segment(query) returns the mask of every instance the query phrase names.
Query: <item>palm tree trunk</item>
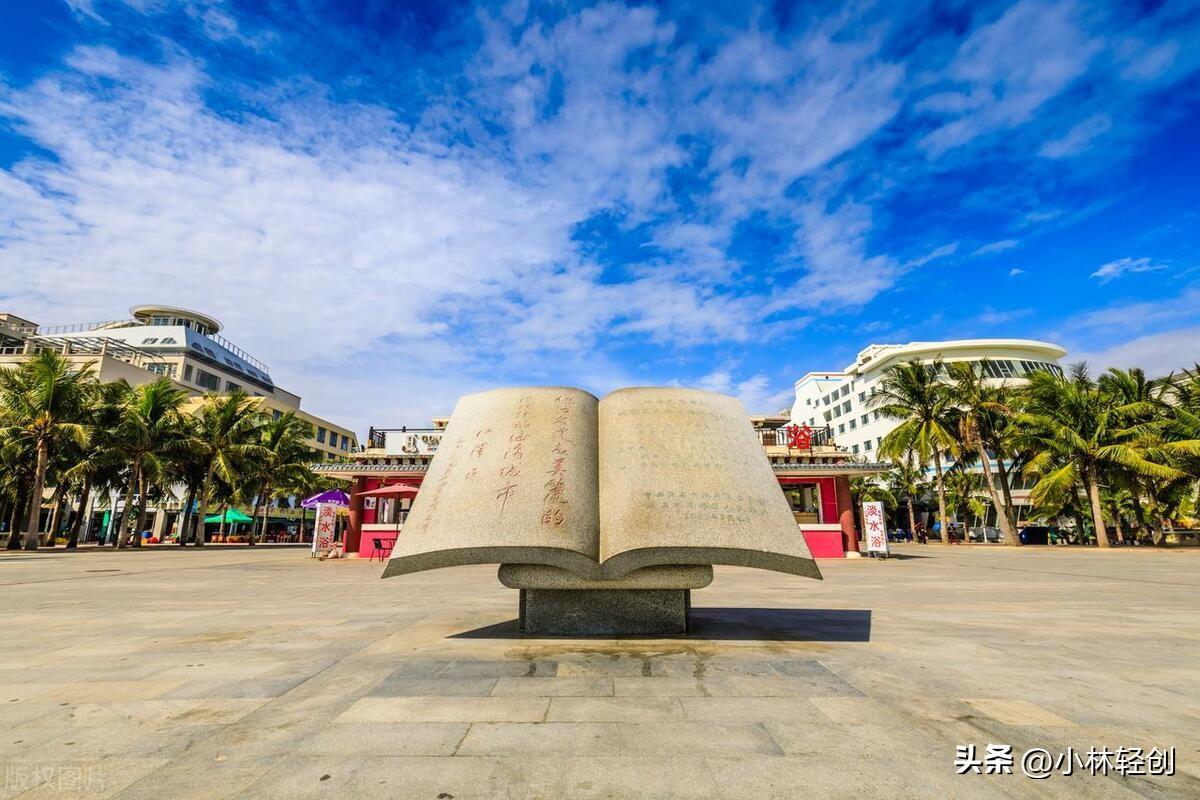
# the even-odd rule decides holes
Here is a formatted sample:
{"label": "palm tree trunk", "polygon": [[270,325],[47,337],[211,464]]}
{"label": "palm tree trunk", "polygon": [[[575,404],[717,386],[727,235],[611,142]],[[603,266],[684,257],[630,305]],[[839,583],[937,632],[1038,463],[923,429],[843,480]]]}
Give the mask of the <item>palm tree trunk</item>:
{"label": "palm tree trunk", "polygon": [[178,544],[181,548],[186,545],[190,531],[190,524],[192,521],[192,510],[195,503],[197,490],[195,486],[189,486],[184,507],[177,525],[177,534]]}
{"label": "palm tree trunk", "polygon": [[205,477],[202,483],[198,499],[199,503],[194,543],[196,547],[204,546],[205,533],[204,520],[207,515],[208,497],[211,487],[211,483],[215,468],[215,463],[210,463],[206,471]]}
{"label": "palm tree trunk", "polygon": [[1164,514],[1160,505],[1153,481],[1148,481],[1149,490],[1148,493],[1149,503],[1152,516],[1152,523],[1151,534],[1153,542],[1155,546],[1164,546],[1166,542],[1165,532],[1163,524]]}
{"label": "palm tree trunk", "polygon": [[132,504],[135,487],[140,479],[140,470],[135,466],[131,465],[131,471],[122,508],[119,514],[115,528],[115,545],[117,549],[124,549],[126,541],[125,529],[129,510]]}
{"label": "palm tree trunk", "polygon": [[222,504],[220,513],[221,513],[218,533],[221,539],[224,540],[226,535],[226,527],[228,507],[228,504]]}
{"label": "palm tree trunk", "polygon": [[1112,509],[1117,540],[1121,544],[1125,544],[1125,540],[1120,510],[1117,506]]}
{"label": "palm tree trunk", "polygon": [[48,444],[40,440],[37,446],[37,459],[35,471],[33,488],[30,497],[30,506],[24,541],[24,549],[28,551],[34,551],[38,549],[41,508],[48,462]]}
{"label": "palm tree trunk", "polygon": [[940,453],[935,448],[933,454],[934,459],[939,512],[939,529],[941,536],[941,544],[950,545],[950,534],[946,514],[945,491]]}
{"label": "palm tree trunk", "polygon": [[55,544],[64,501],[64,489],[60,486],[55,493],[55,497],[48,525],[48,530],[43,544],[48,547],[54,548]]}
{"label": "palm tree trunk", "polygon": [[1098,546],[1103,549],[1109,548],[1111,545],[1108,538],[1103,515],[1103,511],[1100,496],[1098,472],[1094,466],[1089,466],[1085,473],[1086,490],[1088,495]]}
{"label": "palm tree trunk", "polygon": [[148,491],[148,482],[143,471],[139,476],[138,484],[139,498],[140,499],[138,512],[135,523],[135,529],[133,539],[131,543],[133,547],[141,547],[142,538],[141,534],[145,526],[147,513]]}
{"label": "palm tree trunk", "polygon": [[1021,542],[1015,533],[1006,509],[1002,504],[1000,494],[996,488],[989,457],[981,441],[977,447],[989,496],[994,507],[997,511],[997,520],[1006,544],[1010,546],[1020,546]]}
{"label": "palm tree trunk", "polygon": [[85,517],[88,513],[88,506],[90,501],[91,485],[90,478],[85,477],[79,495],[79,512],[72,521],[69,531],[66,546],[67,549],[76,549],[78,545],[78,538],[82,523]]}
{"label": "palm tree trunk", "polygon": [[9,535],[6,547],[7,550],[16,550],[20,548],[21,540],[20,524],[24,517],[24,495],[18,494],[13,506],[8,525]]}
{"label": "palm tree trunk", "polygon": [[1139,536],[1144,537],[1151,538],[1148,525],[1146,521],[1142,503],[1142,497],[1139,486],[1135,483],[1134,503],[1133,504],[1135,523],[1136,528]]}
{"label": "palm tree trunk", "polygon": [[1012,497],[1009,475],[1003,459],[1003,455],[998,452],[996,457],[997,463],[997,472],[1000,482],[1004,502],[1003,511],[1009,520],[1013,530],[1016,530],[1018,521]]}
{"label": "palm tree trunk", "polygon": [[[253,521],[250,526],[250,531],[248,539],[250,547],[256,545],[256,539],[265,536],[270,504],[269,496],[270,487],[269,482],[263,485],[260,494],[260,500],[262,508],[262,515],[261,526],[256,534],[255,529],[259,523]],[[257,504],[255,510],[257,515],[258,508]]]}
{"label": "palm tree trunk", "polygon": [[912,541],[916,541],[914,505],[913,497],[909,496],[907,499],[907,508],[909,524],[909,532],[912,537]]}

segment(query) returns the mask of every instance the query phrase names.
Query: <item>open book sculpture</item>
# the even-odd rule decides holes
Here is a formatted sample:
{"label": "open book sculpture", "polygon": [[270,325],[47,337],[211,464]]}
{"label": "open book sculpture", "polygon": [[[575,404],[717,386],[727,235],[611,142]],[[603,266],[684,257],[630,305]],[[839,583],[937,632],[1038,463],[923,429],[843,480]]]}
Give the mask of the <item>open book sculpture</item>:
{"label": "open book sculpture", "polygon": [[389,577],[432,568],[479,563],[499,563],[501,583],[520,590],[521,628],[530,633],[603,634],[685,632],[691,591],[711,583],[713,563],[755,567],[815,578],[821,577],[741,403],[732,397],[697,390],[666,388],[622,388],[601,400],[581,390],[556,386],[497,390],[461,397],[382,576]]}

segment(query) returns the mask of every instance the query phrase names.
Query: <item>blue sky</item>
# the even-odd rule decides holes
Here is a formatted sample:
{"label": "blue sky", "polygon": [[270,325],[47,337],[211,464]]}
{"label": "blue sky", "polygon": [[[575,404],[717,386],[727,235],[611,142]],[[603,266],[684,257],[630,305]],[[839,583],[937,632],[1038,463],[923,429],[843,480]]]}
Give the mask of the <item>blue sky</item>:
{"label": "blue sky", "polygon": [[840,368],[868,343],[967,337],[1024,336],[1054,340],[1097,366],[1141,364],[1156,375],[1200,361],[1200,138],[1200,7],[1195,3],[905,3],[416,4],[191,0],[44,0],[9,12],[0,45],[0,307],[47,324],[121,317],[134,302],[158,301],[196,307],[222,318],[229,338],[269,363],[278,383],[303,395],[307,408],[356,425],[421,424],[468,391],[500,385],[562,383],[604,392],[626,384],[675,383],[737,393],[753,412],[789,406],[792,382],[807,370]]}

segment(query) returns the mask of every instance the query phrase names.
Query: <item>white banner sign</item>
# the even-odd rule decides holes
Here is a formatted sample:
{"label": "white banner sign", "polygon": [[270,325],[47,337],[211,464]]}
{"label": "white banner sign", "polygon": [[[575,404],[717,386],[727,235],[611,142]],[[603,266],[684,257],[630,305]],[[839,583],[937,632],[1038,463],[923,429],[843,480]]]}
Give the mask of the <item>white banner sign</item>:
{"label": "white banner sign", "polygon": [[319,552],[333,549],[336,539],[337,513],[338,508],[335,504],[323,503],[318,503],[316,507],[316,514],[313,539],[313,552]]}
{"label": "white banner sign", "polygon": [[882,502],[874,501],[862,502],[864,533],[868,552],[879,552],[886,555],[888,551],[888,543],[885,514]]}

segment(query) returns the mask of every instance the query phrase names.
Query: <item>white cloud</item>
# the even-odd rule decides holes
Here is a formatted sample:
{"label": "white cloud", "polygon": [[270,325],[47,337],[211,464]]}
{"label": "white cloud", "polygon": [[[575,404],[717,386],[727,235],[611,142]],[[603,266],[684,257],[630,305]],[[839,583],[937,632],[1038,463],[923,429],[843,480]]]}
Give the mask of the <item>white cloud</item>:
{"label": "white cloud", "polygon": [[1032,309],[1026,308],[1003,310],[997,310],[988,308],[976,317],[976,322],[981,325],[990,326],[1000,325],[1018,320],[1026,317],[1033,313]]}
{"label": "white cloud", "polygon": [[1090,277],[1096,278],[1105,283],[1126,274],[1156,271],[1167,269],[1166,265],[1154,262],[1149,257],[1133,258],[1127,257],[1108,262],[1100,266]]}
{"label": "white cloud", "polygon": [[950,85],[919,103],[921,108],[946,120],[921,140],[922,147],[934,158],[982,136],[1018,126],[1030,121],[1039,107],[1064,90],[1083,73],[1102,46],[1083,30],[1080,9],[1072,2],[1049,3],[1038,0],[1023,0],[1009,8],[993,22],[975,28],[958,49],[946,73]]}
{"label": "white cloud", "polygon": [[1026,271],[1019,268],[1014,267],[1008,272],[1008,277],[1013,278],[1025,274]]}
{"label": "white cloud", "polygon": [[1044,157],[1054,159],[1074,156],[1084,152],[1094,144],[1096,140],[1112,128],[1112,120],[1107,114],[1098,114],[1090,117],[1077,124],[1059,139],[1047,142],[1040,148],[1039,153]]}
{"label": "white cloud", "polygon": [[977,248],[971,255],[978,256],[1004,252],[1015,248],[1019,246],[1020,242],[1014,239],[1005,239],[988,243]]}
{"label": "white cloud", "polygon": [[744,379],[737,379],[731,370],[723,368],[709,373],[690,383],[686,382],[682,384],[694,388],[736,396],[742,403],[749,414],[773,414],[788,406],[792,397],[791,388],[771,389],[769,377],[760,373]]}
{"label": "white cloud", "polygon": [[1189,327],[1143,336],[1096,351],[1071,351],[1069,361],[1087,361],[1097,373],[1110,367],[1126,368],[1141,367],[1150,377],[1159,377],[1185,369],[1193,369],[1200,360],[1200,327]]}
{"label": "white cloud", "polygon": [[1072,316],[1064,322],[1063,329],[1070,335],[1091,338],[1105,335],[1115,331],[1125,334],[1145,330],[1154,326],[1177,324],[1195,319],[1200,312],[1200,289],[1190,287],[1177,297],[1135,302],[1128,299],[1107,307],[1088,311]]}

